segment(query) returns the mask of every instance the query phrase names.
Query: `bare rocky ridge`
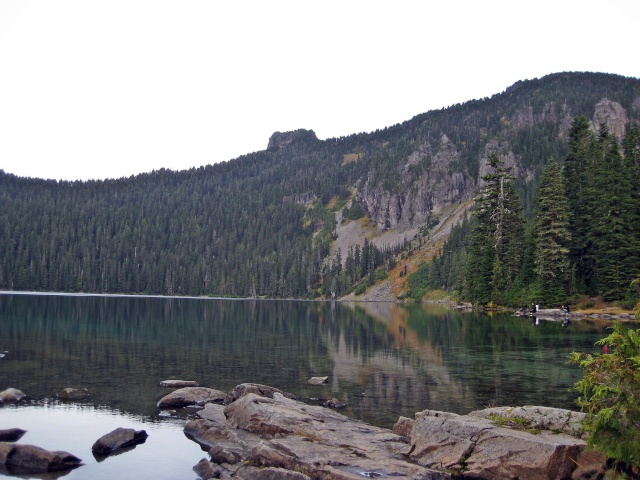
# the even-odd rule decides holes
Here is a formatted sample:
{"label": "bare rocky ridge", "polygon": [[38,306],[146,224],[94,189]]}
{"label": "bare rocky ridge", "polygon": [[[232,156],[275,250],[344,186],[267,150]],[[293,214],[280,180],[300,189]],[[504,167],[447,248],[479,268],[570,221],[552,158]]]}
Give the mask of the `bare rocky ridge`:
{"label": "bare rocky ridge", "polygon": [[[227,405],[207,404],[199,414],[201,418],[187,423],[184,433],[209,451],[210,460],[204,459],[193,468],[202,479],[215,478],[265,479],[276,478],[303,480],[382,478],[436,479],[465,478],[500,480],[507,478],[546,479],[584,479],[603,474],[605,457],[586,451],[580,422],[584,415],[566,410],[537,407],[507,408],[476,412],[463,416],[444,412],[426,411],[417,413],[414,419],[400,418],[393,431],[351,419],[327,408],[309,405],[286,397],[278,391],[264,387],[270,398],[251,392],[257,388],[251,388],[234,389],[233,401]],[[515,425],[517,429],[504,427]]]}

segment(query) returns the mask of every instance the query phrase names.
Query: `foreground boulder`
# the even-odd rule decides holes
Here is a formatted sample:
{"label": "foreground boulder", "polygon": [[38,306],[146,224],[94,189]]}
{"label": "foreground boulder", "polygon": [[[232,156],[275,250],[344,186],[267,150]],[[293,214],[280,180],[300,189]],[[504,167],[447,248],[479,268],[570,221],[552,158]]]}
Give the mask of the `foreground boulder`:
{"label": "foreground boulder", "polygon": [[82,464],[82,460],[67,452],[61,451],[49,451],[36,446],[1,442],[0,445],[0,473],[7,473],[13,475],[28,475],[67,470],[75,468]]}
{"label": "foreground boulder", "polygon": [[402,438],[389,430],[373,426],[351,419],[332,410],[318,406],[313,406],[288,398],[275,391],[270,398],[249,392],[226,406],[209,404],[198,413],[201,419],[189,421],[184,429],[187,435],[209,450],[211,461],[198,464],[198,470],[214,478],[248,478],[333,479],[342,480],[351,479],[396,477],[415,479],[438,479],[451,477],[410,461],[407,457],[409,447]]}
{"label": "foreground boulder", "polygon": [[0,393],[0,403],[11,403],[19,401],[26,397],[26,394],[20,390],[15,388],[8,388]]}
{"label": "foreground boulder", "polygon": [[[514,409],[499,410],[487,413],[477,412],[464,416],[443,412],[427,411],[418,413],[412,426],[408,430],[406,419],[397,430],[408,433],[411,449],[410,458],[421,465],[455,472],[464,477],[501,480],[518,478],[532,480],[576,478],[594,478],[604,473],[606,457],[584,452],[586,445],[584,440],[560,432],[565,428],[581,434],[581,429],[571,423],[572,412],[558,409],[547,409],[541,417],[534,415],[533,411],[538,407],[524,407],[528,409],[529,419],[511,414]],[[544,416],[557,422],[553,431],[540,429],[545,423]],[[578,464],[581,468],[579,475],[575,471]]]}
{"label": "foreground boulder", "polygon": [[178,408],[195,405],[203,405],[207,403],[222,403],[227,393],[205,387],[184,387],[172,392],[160,399],[157,405],[160,408]]}
{"label": "foreground boulder", "polygon": [[17,428],[6,429],[0,430],[0,442],[15,442],[19,440],[26,432],[25,430]]}
{"label": "foreground boulder", "polygon": [[134,446],[145,442],[148,435],[145,430],[137,431],[131,428],[118,428],[113,431],[103,436],[94,443],[92,447],[92,451],[95,455],[102,456],[106,456],[118,450]]}

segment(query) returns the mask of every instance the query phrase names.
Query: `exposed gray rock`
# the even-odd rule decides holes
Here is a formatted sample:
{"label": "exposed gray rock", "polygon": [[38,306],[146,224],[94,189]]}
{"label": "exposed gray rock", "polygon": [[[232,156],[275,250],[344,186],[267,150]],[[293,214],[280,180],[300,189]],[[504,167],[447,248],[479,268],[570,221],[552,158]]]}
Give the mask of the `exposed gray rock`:
{"label": "exposed gray rock", "polygon": [[313,130],[298,129],[298,130],[287,132],[274,132],[269,139],[267,149],[270,150],[277,150],[299,139],[308,139],[317,140],[317,136]]}
{"label": "exposed gray rock", "polygon": [[89,395],[89,391],[85,388],[78,389],[72,388],[65,388],[57,397],[63,400],[85,400]]}
{"label": "exposed gray rock", "polygon": [[198,382],[194,381],[179,380],[175,379],[171,379],[169,380],[165,380],[160,382],[160,386],[170,388],[198,387],[199,386]]}
{"label": "exposed gray rock", "polygon": [[207,480],[214,478],[220,478],[221,474],[221,470],[219,466],[212,462],[207,461],[206,459],[202,459],[199,463],[194,466],[193,469],[196,472],[200,479]]}
{"label": "exposed gray rock", "polygon": [[320,377],[311,377],[308,381],[309,384],[318,386],[319,385],[323,385],[327,383],[328,381],[328,376],[324,376]]}
{"label": "exposed gray rock", "polygon": [[19,401],[26,397],[26,394],[20,390],[15,388],[8,388],[0,393],[0,403],[11,403]]}
{"label": "exposed gray rock", "polygon": [[415,479],[444,478],[450,477],[406,460],[409,446],[389,430],[376,427],[346,417],[332,410],[317,406],[311,406],[285,397],[274,391],[272,399],[252,393],[246,394],[224,408],[224,415],[220,415],[219,406],[208,406],[199,414],[208,418],[190,421],[185,427],[185,433],[200,444],[213,450],[212,459],[220,460],[221,479],[233,473],[233,478],[264,478],[255,476],[260,471],[271,472],[267,478],[316,479],[352,479],[373,478],[377,475],[384,477],[402,477]]}
{"label": "exposed gray rock", "polygon": [[250,393],[269,398],[273,398],[274,393],[279,393],[291,399],[293,395],[283,392],[279,389],[265,385],[253,383],[244,383],[239,385],[238,385],[225,396],[223,404],[228,405],[245,395]]}
{"label": "exposed gray rock", "polygon": [[[545,430],[533,433],[500,427],[477,412],[473,415],[463,416],[449,414],[438,415],[428,411],[415,420],[410,436],[411,459],[427,467],[451,470],[467,477],[489,479],[521,478],[532,479],[570,478],[580,461],[590,460],[583,455],[586,445],[585,441],[562,433],[555,433]],[[534,412],[529,411],[533,423],[539,425],[569,425],[571,416],[557,412],[543,411],[540,421],[533,420]],[[605,457],[590,458],[592,464],[584,467],[593,470],[603,469]],[[560,419],[567,420],[564,424]]]}
{"label": "exposed gray rock", "polygon": [[27,431],[17,428],[11,428],[7,429],[0,430],[0,442],[14,442],[20,439]]}
{"label": "exposed gray rock", "polygon": [[596,131],[598,131],[602,123],[606,125],[610,133],[620,140],[623,138],[629,119],[627,112],[620,103],[605,98],[596,104],[592,124],[592,128]]}
{"label": "exposed gray rock", "polygon": [[82,464],[82,460],[75,456],[65,451],[49,451],[35,446],[22,444],[6,443],[0,443],[0,474],[4,471],[13,475],[27,475],[67,470],[75,468]]}
{"label": "exposed gray rock", "polygon": [[163,397],[159,401],[157,405],[160,408],[177,408],[195,405],[203,405],[207,403],[219,402],[220,404],[225,399],[226,393],[206,387],[185,387],[174,391]]}
{"label": "exposed gray rock", "polygon": [[106,456],[117,450],[131,447],[144,442],[148,436],[145,430],[141,430],[137,431],[130,428],[121,428],[121,427],[103,436],[94,443],[92,447],[92,452],[97,455]]}
{"label": "exposed gray rock", "polygon": [[468,415],[491,420],[496,418],[503,419],[516,419],[524,424],[530,429],[547,430],[558,433],[562,433],[573,436],[577,438],[583,438],[585,435],[583,424],[586,414],[585,413],[556,408],[536,406],[524,406],[522,407],[499,407],[486,409],[469,413]]}

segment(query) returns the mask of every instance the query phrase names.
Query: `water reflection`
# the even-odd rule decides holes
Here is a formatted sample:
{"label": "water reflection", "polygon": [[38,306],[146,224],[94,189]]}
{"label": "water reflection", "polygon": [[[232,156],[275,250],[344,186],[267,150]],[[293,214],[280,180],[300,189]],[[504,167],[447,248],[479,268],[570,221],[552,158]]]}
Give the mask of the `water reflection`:
{"label": "water reflection", "polygon": [[[182,378],[225,391],[242,382],[264,383],[289,391],[300,398],[336,398],[348,404],[347,413],[380,425],[389,426],[401,415],[407,416],[426,408],[464,413],[490,404],[511,405],[536,404],[573,408],[573,395],[567,391],[580,372],[566,364],[569,351],[593,351],[595,341],[603,336],[603,325],[581,321],[566,325],[543,322],[533,327],[531,320],[502,315],[490,316],[435,307],[383,303],[341,303],[132,297],[96,297],[0,295],[0,351],[9,351],[0,361],[0,388],[18,387],[34,399],[51,398],[65,387],[88,388],[92,396],[82,404],[113,409],[157,421],[161,418],[154,404],[166,391],[157,384],[166,378]],[[306,384],[309,377],[330,375],[330,384],[319,387]]]}

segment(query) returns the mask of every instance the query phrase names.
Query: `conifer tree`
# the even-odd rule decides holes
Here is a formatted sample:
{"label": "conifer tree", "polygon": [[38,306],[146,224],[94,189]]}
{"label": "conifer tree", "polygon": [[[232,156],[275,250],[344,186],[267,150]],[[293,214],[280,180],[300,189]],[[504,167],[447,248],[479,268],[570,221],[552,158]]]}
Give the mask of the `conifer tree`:
{"label": "conifer tree", "polygon": [[513,177],[510,173],[510,168],[504,166],[504,162],[493,152],[487,160],[492,172],[482,177],[485,184],[477,197],[474,215],[476,223],[471,237],[467,270],[467,286],[470,299],[477,303],[485,304],[491,301],[495,303],[504,303],[508,292],[519,273],[522,261],[523,230],[522,209],[521,202],[512,185]]}
{"label": "conifer tree", "polygon": [[568,204],[570,211],[569,226],[572,236],[569,255],[572,271],[572,291],[595,294],[595,261],[592,241],[592,237],[589,232],[595,206],[594,187],[595,180],[593,167],[597,153],[597,146],[587,118],[583,116],[578,116],[573,120],[569,134],[569,152],[565,160],[564,168],[565,190]]}
{"label": "conifer tree", "polygon": [[634,200],[633,191],[632,173],[621,154],[616,138],[602,125],[599,132],[598,141],[600,153],[596,160],[595,169],[596,174],[595,195],[597,202],[591,233],[596,255],[596,278],[599,292],[605,300],[618,300],[623,298],[631,283],[638,275],[640,271],[639,261],[638,216],[637,202]]}
{"label": "conifer tree", "polygon": [[569,278],[569,248],[571,237],[569,226],[570,211],[564,188],[564,181],[562,173],[555,162],[551,161],[544,170],[543,176],[537,192],[537,201],[535,223],[536,266],[535,270],[540,283],[540,300],[546,304],[556,304],[563,301],[566,297]]}

